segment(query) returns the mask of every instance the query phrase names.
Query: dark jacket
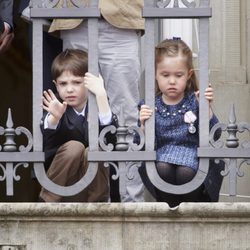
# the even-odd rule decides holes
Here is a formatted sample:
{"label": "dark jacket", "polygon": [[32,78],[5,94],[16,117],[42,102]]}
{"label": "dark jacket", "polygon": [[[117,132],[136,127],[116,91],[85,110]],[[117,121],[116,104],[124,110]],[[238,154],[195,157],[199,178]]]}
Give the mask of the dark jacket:
{"label": "dark jacket", "polygon": [[1,0],[0,3],[0,16],[2,20],[3,21],[7,23],[12,27],[13,27],[13,0]]}
{"label": "dark jacket", "polygon": [[18,8],[18,12],[21,13],[22,13],[23,10],[27,7],[28,7],[29,3],[30,0],[20,0],[19,7]]}
{"label": "dark jacket", "polygon": [[[71,140],[75,140],[83,143],[86,148],[89,144],[88,139],[88,123],[86,119],[87,115],[87,109],[86,107],[85,117],[81,117],[76,114],[72,107],[68,106],[58,125],[56,130],[50,129],[44,129],[44,124],[43,122],[47,114],[47,112],[44,116],[41,123],[41,128],[43,135],[44,141],[43,143],[45,155],[45,167],[47,171],[59,147],[65,143]],[[118,122],[116,115],[112,115],[112,120],[110,125],[117,126]],[[115,136],[110,135],[107,139],[110,143],[115,143]],[[99,128],[100,132],[104,126],[100,126]]]}

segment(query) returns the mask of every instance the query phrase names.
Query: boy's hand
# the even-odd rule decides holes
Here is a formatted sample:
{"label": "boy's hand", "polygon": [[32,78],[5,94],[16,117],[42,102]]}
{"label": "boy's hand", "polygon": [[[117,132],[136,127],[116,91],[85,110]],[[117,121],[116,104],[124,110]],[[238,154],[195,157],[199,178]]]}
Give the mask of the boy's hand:
{"label": "boy's hand", "polygon": [[87,72],[84,77],[84,83],[86,88],[95,95],[99,112],[99,114],[106,114],[111,112],[110,107],[109,105],[106,91],[104,87],[104,83],[103,79],[100,74],[99,77],[96,76],[88,72]]}
{"label": "boy's hand", "polygon": [[84,81],[85,87],[97,97],[100,96],[106,95],[106,91],[105,91],[103,78],[102,78],[100,74],[99,77],[96,76],[88,72],[87,72],[84,77]]}
{"label": "boy's hand", "polygon": [[48,91],[44,91],[43,94],[43,109],[47,111],[50,115],[48,119],[49,123],[52,125],[58,124],[62,116],[65,112],[67,107],[67,103],[65,102],[61,103],[56,97],[53,92],[49,89]]}
{"label": "boy's hand", "polygon": [[147,120],[151,117],[153,113],[152,109],[148,108],[150,107],[146,105],[142,105],[140,109],[139,116],[139,117],[141,124],[142,125],[144,126],[146,120]]}

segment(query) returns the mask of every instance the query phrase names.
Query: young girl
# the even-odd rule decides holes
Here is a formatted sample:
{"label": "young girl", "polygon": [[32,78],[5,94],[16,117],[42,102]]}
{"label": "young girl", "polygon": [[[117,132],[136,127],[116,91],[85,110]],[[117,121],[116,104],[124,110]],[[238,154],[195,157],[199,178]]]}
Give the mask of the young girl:
{"label": "young girl", "polygon": [[[155,64],[156,70],[156,83],[155,118],[156,156],[156,167],[160,177],[170,184],[180,185],[186,183],[192,180],[197,171],[199,163],[197,155],[197,148],[199,144],[198,123],[199,112],[198,97],[199,93],[192,60],[192,53],[189,47],[180,39],[168,39],[161,42],[156,48],[156,60]],[[157,201],[165,201],[171,206],[175,206],[184,201],[199,201],[201,196],[202,188],[198,189],[188,194],[182,195],[178,195],[168,194],[157,189],[155,191]],[[142,105],[140,111],[140,121],[143,129],[145,121],[151,117],[153,111],[148,105]],[[213,99],[213,90],[210,84],[205,93],[206,99],[211,103]],[[213,114],[210,107],[210,127],[219,121]]]}

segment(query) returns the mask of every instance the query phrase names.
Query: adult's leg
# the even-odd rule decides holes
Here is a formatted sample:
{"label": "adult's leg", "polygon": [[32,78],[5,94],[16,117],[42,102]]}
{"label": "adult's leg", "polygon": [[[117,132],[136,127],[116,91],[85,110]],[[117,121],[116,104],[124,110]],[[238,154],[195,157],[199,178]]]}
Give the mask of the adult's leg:
{"label": "adult's leg", "polygon": [[[137,125],[138,117],[138,111],[137,107],[139,100],[140,63],[139,62],[139,37],[135,30],[128,30],[116,28],[102,19],[99,23],[99,64],[101,73],[104,79],[107,92],[112,110],[118,117],[120,125],[135,126]],[[126,189],[124,193],[119,196],[122,202],[144,202],[144,189],[145,189],[138,171],[139,163],[131,162],[127,162],[126,165],[127,172],[125,178],[125,183]]]}
{"label": "adult's leg", "polygon": [[119,120],[123,119],[126,125],[137,125],[138,117],[138,110],[137,106],[139,102],[139,90],[140,72],[139,49],[139,37],[135,30],[128,30],[116,28],[105,21],[99,21],[99,61],[101,73],[105,79],[105,83],[111,106],[112,111],[118,116]]}
{"label": "adult's leg", "polygon": [[60,32],[60,36],[63,42],[63,50],[70,48],[80,49],[86,51],[88,50],[88,29],[87,22],[82,22],[80,25],[73,29],[69,30],[61,30]]}
{"label": "adult's leg", "polygon": [[125,178],[125,187],[126,189],[124,193],[120,195],[121,202],[143,202],[144,200],[144,193],[145,187],[141,179],[141,177],[138,171],[139,166],[140,168],[140,163],[136,162],[126,162],[126,175],[124,176]]}
{"label": "adult's leg", "polygon": [[[138,117],[138,111],[137,106],[139,102],[139,90],[140,72],[139,49],[139,36],[135,30],[121,29],[114,27],[104,20],[99,20],[98,54],[99,58],[100,73],[104,79],[105,85],[108,95],[112,111],[118,116],[119,120],[123,119],[126,125],[137,125]],[[77,28],[70,30],[61,30],[61,37],[63,41],[63,49],[70,48],[76,48],[84,50],[87,50],[88,46],[88,31],[87,22],[83,22]]]}
{"label": "adult's leg", "polygon": [[[98,47],[100,72],[104,79],[105,85],[109,99],[112,111],[117,115],[120,122],[123,120],[126,125],[137,125],[138,115],[137,107],[139,100],[139,86],[140,74],[139,51],[139,38],[135,30],[131,30],[119,29],[111,25],[104,20],[99,20],[99,30]],[[136,163],[129,163],[127,168],[131,172],[126,175],[134,178],[126,178],[126,193],[121,196],[121,202],[140,202],[144,201],[144,186],[141,180]],[[87,50],[88,42],[87,22],[84,22],[73,30],[61,31],[61,37],[63,40],[63,48],[77,48]]]}

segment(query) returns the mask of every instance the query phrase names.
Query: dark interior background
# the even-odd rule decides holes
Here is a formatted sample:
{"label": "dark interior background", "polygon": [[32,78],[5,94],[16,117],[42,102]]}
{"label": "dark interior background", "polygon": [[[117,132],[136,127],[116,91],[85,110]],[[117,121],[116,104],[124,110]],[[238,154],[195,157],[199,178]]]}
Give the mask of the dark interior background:
{"label": "dark interior background", "polygon": [[[28,39],[28,23],[21,19],[17,11],[19,2],[19,0],[15,0],[14,12],[15,32],[15,36],[10,49],[3,54],[0,54],[0,74],[1,78],[0,93],[0,126],[6,128],[6,121],[8,112],[8,108],[11,108],[14,127],[23,126],[32,132],[32,70],[30,50]],[[6,196],[6,181],[0,181],[0,202],[15,202],[17,201],[21,202],[36,201],[39,187],[35,180],[31,179],[30,174],[32,166],[25,168],[20,166],[17,171],[21,178],[20,181],[14,181],[14,196]],[[26,140],[20,136],[16,136],[16,143],[26,143]],[[1,145],[5,142],[5,137],[1,135],[0,138]],[[3,173],[1,167],[0,168],[0,177]],[[6,163],[0,163],[3,167]]]}

